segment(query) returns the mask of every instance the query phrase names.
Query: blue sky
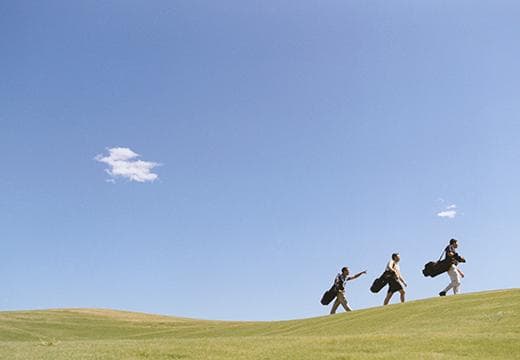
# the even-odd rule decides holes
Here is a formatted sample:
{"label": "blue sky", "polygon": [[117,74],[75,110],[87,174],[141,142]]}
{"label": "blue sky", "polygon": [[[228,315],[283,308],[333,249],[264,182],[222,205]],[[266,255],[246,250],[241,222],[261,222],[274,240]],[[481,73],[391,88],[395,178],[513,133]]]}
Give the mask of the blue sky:
{"label": "blue sky", "polygon": [[[318,302],[340,267],[347,265],[355,272],[367,269],[369,275],[349,284],[346,295],[354,309],[380,305],[385,294],[373,295],[367,290],[395,250],[400,252],[410,300],[436,295],[448,282],[447,276],[425,279],[420,272],[424,263],[436,258],[451,237],[459,238],[461,253],[467,257],[462,292],[518,287],[516,255],[520,250],[518,225],[520,134],[519,3],[512,1],[446,1],[424,2],[398,1],[187,1],[5,1],[0,7],[0,67],[0,149],[4,170],[0,176],[0,240],[0,310],[66,307],[102,307],[212,319],[284,319],[322,315],[329,311]],[[114,147],[133,151],[113,168],[107,158]],[[135,160],[127,177],[115,175]],[[438,217],[441,211],[456,210],[452,217]]]}

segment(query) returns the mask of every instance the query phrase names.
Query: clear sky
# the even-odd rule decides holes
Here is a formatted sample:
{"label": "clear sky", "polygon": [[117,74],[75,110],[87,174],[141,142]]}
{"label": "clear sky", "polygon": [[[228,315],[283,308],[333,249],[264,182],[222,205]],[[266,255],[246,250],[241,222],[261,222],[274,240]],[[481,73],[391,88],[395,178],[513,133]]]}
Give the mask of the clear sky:
{"label": "clear sky", "polygon": [[329,311],[318,302],[340,268],[347,264],[353,272],[368,270],[368,275],[348,284],[347,296],[354,310],[382,304],[384,293],[372,295],[367,288],[383,270],[392,252],[400,251],[410,300],[434,296],[448,283],[447,275],[425,279],[420,272],[425,262],[436,259],[450,238],[459,238],[461,254],[467,257],[462,292],[518,287],[520,175],[520,42],[520,4],[515,1],[184,1],[3,1],[0,5],[0,149],[4,169],[0,175],[0,310],[66,307],[102,307],[211,319],[285,319],[322,315]]}

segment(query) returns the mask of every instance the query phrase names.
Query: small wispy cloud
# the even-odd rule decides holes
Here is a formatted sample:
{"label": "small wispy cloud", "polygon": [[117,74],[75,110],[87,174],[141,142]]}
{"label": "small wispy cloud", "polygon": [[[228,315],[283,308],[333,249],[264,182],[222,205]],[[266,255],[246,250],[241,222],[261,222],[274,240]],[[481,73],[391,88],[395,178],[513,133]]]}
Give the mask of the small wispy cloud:
{"label": "small wispy cloud", "polygon": [[115,178],[125,178],[131,181],[142,182],[152,182],[158,178],[158,175],[152,172],[155,167],[159,165],[158,163],[140,160],[136,159],[141,156],[128,148],[121,147],[107,148],[109,154],[106,156],[100,154],[95,157],[95,160],[109,165],[110,167],[104,170],[112,177],[106,181],[109,182],[115,182]]}
{"label": "small wispy cloud", "polygon": [[443,218],[447,218],[452,219],[456,217],[457,215],[457,205],[453,204],[446,207],[445,210],[441,211],[437,213],[437,216]]}

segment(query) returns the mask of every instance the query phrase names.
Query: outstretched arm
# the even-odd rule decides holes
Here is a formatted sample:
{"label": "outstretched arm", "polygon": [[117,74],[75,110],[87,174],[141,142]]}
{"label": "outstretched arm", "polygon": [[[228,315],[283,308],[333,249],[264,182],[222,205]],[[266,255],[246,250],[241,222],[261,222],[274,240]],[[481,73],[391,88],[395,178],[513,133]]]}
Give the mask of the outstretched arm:
{"label": "outstretched arm", "polygon": [[457,270],[461,277],[464,278],[465,275],[464,274],[458,267]]}
{"label": "outstretched arm", "polygon": [[354,280],[355,279],[361,276],[362,275],[368,273],[365,271],[363,271],[359,273],[354,275],[355,276],[349,277],[347,277],[346,281]]}

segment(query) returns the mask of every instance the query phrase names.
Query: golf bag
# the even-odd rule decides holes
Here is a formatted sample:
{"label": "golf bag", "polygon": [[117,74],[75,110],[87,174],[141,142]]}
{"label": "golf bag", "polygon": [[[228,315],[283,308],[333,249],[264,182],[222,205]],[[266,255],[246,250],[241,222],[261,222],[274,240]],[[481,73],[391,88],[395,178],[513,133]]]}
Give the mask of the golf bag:
{"label": "golf bag", "polygon": [[325,306],[328,305],[336,298],[337,294],[337,290],[335,284],[331,286],[331,288],[324,293],[321,299],[321,304]]}
{"label": "golf bag", "polygon": [[370,286],[370,291],[373,293],[378,293],[382,288],[388,284],[390,277],[395,275],[390,271],[385,271],[381,276],[375,279],[371,287]]}
{"label": "golf bag", "polygon": [[431,276],[432,278],[445,272],[447,272],[453,263],[451,259],[447,258],[448,259],[441,260],[434,262],[433,261],[426,263],[422,272],[425,277]]}
{"label": "golf bag", "polygon": [[425,277],[429,276],[434,277],[438,275],[448,271],[452,264],[459,262],[463,263],[467,261],[463,257],[456,253],[451,256],[446,256],[446,259],[441,260],[444,254],[444,250],[438,261],[435,262],[433,261],[426,263],[422,272]]}

